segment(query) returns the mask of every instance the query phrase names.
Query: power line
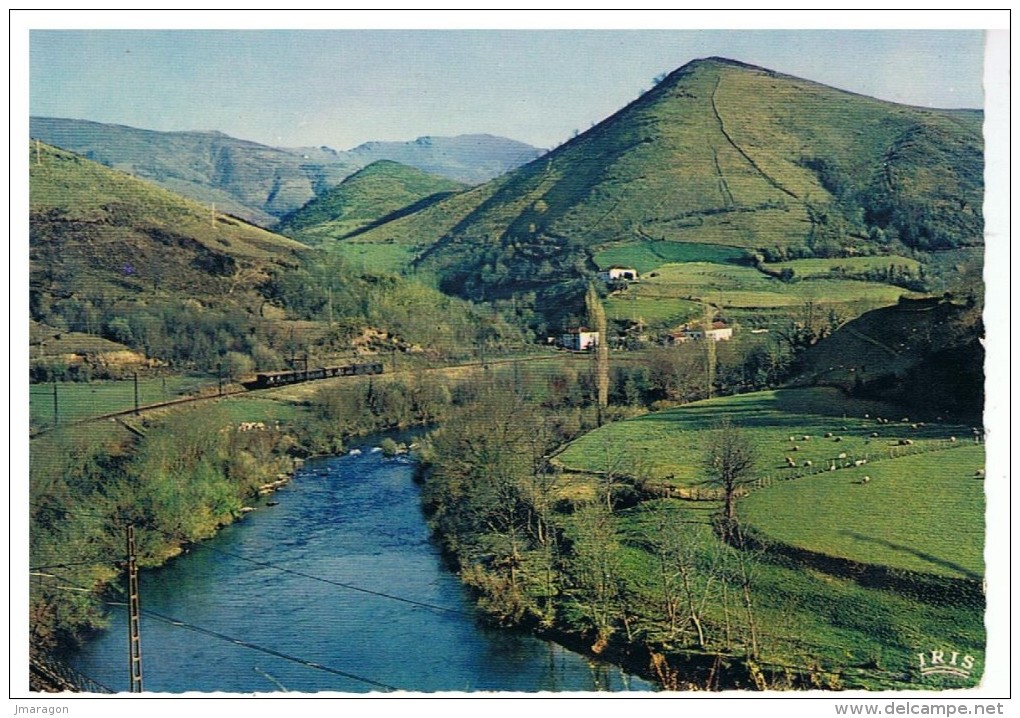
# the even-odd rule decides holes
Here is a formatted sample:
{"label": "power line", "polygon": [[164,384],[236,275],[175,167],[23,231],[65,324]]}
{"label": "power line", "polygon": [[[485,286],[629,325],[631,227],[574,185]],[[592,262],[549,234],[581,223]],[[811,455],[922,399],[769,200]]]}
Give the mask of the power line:
{"label": "power line", "polygon": [[[142,609],[141,614],[171,625],[185,629],[226,642],[307,667],[363,683],[389,691],[401,690],[394,686],[346,671],[295,656],[206,628],[147,609]],[[75,589],[92,591],[69,580],[65,577],[53,574],[43,574],[44,576],[62,581],[70,587]],[[104,605],[128,607],[126,602],[103,600]]]}
{"label": "power line", "polygon": [[196,547],[249,562],[260,567],[272,569],[304,578],[346,589],[396,601],[432,610],[453,614],[473,617],[474,613],[428,603],[368,589],[342,582],[324,578],[267,562],[260,561],[246,557],[242,555],[205,545],[196,543]]}
{"label": "power line", "polygon": [[[341,588],[399,602],[418,607],[450,614],[474,617],[472,612],[438,605],[364,588],[351,584],[326,578],[284,567],[273,563],[260,561],[235,553],[216,548],[202,543],[192,543],[189,547],[210,551],[251,563],[260,567],[271,569]],[[33,502],[28,502],[34,506],[60,513],[65,516],[86,516],[98,518],[114,518],[111,516],[83,511],[76,509],[72,511],[43,505]],[[180,542],[182,537],[158,529],[141,529],[161,534],[165,537]],[[41,569],[68,567],[75,565],[101,562],[102,561],[91,562],[83,561],[78,564],[68,564],[37,567]]]}

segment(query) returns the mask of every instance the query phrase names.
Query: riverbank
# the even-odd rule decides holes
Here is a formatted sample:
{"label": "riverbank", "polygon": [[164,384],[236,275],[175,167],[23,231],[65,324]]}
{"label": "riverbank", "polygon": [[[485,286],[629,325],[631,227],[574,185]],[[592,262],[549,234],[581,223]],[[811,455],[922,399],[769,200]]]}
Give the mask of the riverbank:
{"label": "riverbank", "polygon": [[[211,691],[231,693],[280,692],[376,693],[394,689],[412,692],[539,692],[652,689],[648,682],[624,676],[619,670],[523,632],[492,629],[480,620],[472,599],[455,574],[446,569],[419,507],[420,488],[410,479],[414,468],[408,456],[388,456],[371,448],[383,446],[384,437],[372,436],[351,444],[362,452],[308,460],[291,485],[278,493],[279,505],[254,513],[161,568],[141,573],[145,690],[154,692]],[[118,629],[103,634],[75,657],[74,669],[120,691],[128,677],[124,669],[123,608],[115,607],[113,617]]]}

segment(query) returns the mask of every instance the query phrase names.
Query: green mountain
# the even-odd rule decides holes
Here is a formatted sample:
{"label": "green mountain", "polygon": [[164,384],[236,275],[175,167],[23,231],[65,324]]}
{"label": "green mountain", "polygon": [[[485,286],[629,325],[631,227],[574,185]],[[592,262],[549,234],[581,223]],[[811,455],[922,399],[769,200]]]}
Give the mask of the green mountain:
{"label": "green mountain", "polygon": [[560,296],[580,286],[596,269],[595,255],[606,250],[650,250],[659,256],[673,256],[672,245],[742,248],[773,262],[794,257],[834,257],[893,251],[930,250],[982,244],[983,146],[980,112],[928,110],[881,101],[729,60],[712,58],[692,62],[672,73],[649,92],[580,136],[501,178],[359,235],[359,241],[406,245],[417,269],[437,274],[444,289],[476,299],[505,297],[523,290]]}
{"label": "green mountain", "polygon": [[273,227],[279,218],[297,209],[358,170],[378,160],[392,160],[460,182],[475,183],[487,181],[536,157],[541,150],[513,140],[485,135],[469,135],[454,137],[423,137],[411,142],[372,142],[344,152],[327,147],[277,148],[235,138],[219,132],[162,132],[74,119],[31,117],[30,137],[71,151],[108,166],[154,182],[170,190],[265,227]]}
{"label": "green mountain", "polygon": [[150,293],[164,291],[187,294],[193,297],[221,297],[253,287],[270,266],[294,265],[306,246],[173,194],[155,185],[105,167],[75,154],[39,143],[32,148],[30,175],[30,252],[33,286],[54,293],[114,288],[119,292]]}
{"label": "green mountain", "polygon": [[219,132],[159,132],[124,126],[69,119],[34,117],[30,121],[30,135],[46,143],[66,149],[110,167],[154,182],[167,189],[247,220],[269,228],[280,215],[296,208],[356,170],[358,165],[341,157],[309,159],[301,154],[234,138]]}
{"label": "green mountain", "polygon": [[325,239],[346,237],[371,226],[417,210],[452,194],[466,189],[465,185],[393,161],[379,160],[365,167],[299,209],[283,217],[275,229],[279,232],[307,243],[318,243]]}

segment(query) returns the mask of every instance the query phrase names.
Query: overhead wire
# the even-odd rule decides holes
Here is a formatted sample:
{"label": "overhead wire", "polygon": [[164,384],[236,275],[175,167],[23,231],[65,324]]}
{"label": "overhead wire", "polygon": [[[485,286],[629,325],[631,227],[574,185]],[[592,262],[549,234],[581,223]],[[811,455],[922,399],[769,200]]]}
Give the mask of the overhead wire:
{"label": "overhead wire", "polygon": [[[183,628],[200,634],[310,668],[346,678],[389,691],[401,690],[392,685],[337,668],[306,659],[210,629],[148,609],[141,609],[140,614],[176,627]],[[44,575],[65,582],[67,587],[79,590],[93,590],[79,585],[65,577],[54,574]],[[128,603],[120,601],[103,600],[102,603],[112,606],[127,607]]]}

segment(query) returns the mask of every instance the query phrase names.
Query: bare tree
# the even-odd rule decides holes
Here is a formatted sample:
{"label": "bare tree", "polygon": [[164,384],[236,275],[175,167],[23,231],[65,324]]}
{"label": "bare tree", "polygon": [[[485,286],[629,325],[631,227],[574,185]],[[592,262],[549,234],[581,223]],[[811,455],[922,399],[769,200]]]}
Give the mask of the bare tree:
{"label": "bare tree", "polygon": [[709,435],[704,465],[709,475],[707,483],[722,489],[724,496],[724,505],[723,518],[725,536],[729,538],[735,522],[735,500],[741,488],[754,480],[754,470],[756,462],[755,447],[744,432],[725,417]]}

